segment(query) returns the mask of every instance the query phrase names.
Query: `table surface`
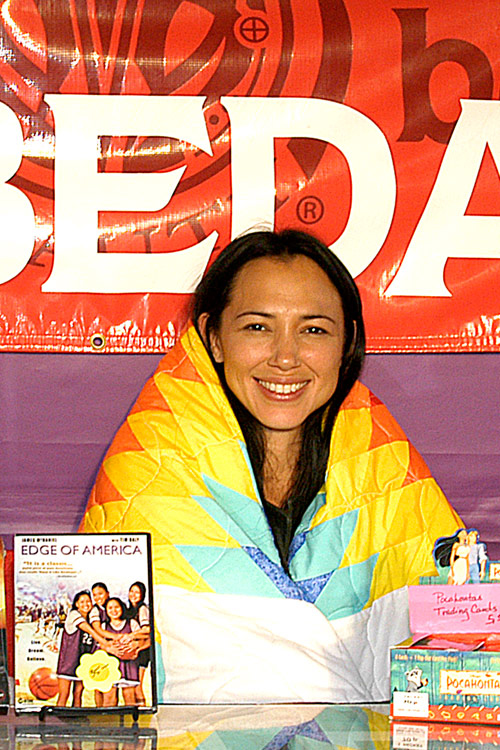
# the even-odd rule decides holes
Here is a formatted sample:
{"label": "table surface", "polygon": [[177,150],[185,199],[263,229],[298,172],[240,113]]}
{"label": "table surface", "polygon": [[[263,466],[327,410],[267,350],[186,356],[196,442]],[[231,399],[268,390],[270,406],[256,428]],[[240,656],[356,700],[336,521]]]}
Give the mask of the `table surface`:
{"label": "table surface", "polygon": [[194,750],[279,750],[283,748],[302,750],[319,750],[332,746],[362,750],[389,747],[390,737],[389,706],[382,704],[371,706],[333,706],[302,704],[287,705],[161,706],[156,714],[141,715],[136,725],[130,717],[91,714],[75,717],[46,716],[42,723],[36,714],[15,715],[13,710],[0,717],[0,750],[136,750],[153,750],[157,749]]}
{"label": "table surface", "polygon": [[46,716],[42,723],[37,714],[27,713],[16,716],[12,710],[0,717],[0,750],[328,750],[331,746],[338,750],[500,750],[500,726],[453,723],[390,721],[388,704],[358,705],[329,705],[295,704],[291,705],[223,705],[219,706],[181,705],[161,706],[156,714],[142,714],[135,725],[131,716],[89,713],[84,715]]}

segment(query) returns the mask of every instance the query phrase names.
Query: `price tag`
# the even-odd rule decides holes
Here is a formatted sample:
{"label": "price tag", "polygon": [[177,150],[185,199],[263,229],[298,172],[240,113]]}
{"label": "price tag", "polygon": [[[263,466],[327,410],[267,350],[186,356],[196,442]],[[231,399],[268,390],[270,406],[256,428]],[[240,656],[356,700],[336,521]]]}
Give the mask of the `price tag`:
{"label": "price tag", "polygon": [[395,691],[393,694],[393,716],[428,718],[429,714],[429,697],[427,693]]}
{"label": "price tag", "polygon": [[393,746],[394,750],[427,750],[428,744],[428,726],[424,724],[419,726],[394,723],[393,728]]}

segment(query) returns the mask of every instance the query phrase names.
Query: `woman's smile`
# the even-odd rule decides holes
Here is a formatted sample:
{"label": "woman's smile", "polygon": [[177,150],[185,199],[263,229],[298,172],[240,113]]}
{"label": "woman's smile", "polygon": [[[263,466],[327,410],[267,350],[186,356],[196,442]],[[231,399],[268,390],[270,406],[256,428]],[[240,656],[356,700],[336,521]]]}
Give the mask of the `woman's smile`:
{"label": "woman's smile", "polygon": [[266,391],[269,396],[281,399],[292,398],[306,387],[308,381],[298,382],[274,382],[256,379],[258,384]]}

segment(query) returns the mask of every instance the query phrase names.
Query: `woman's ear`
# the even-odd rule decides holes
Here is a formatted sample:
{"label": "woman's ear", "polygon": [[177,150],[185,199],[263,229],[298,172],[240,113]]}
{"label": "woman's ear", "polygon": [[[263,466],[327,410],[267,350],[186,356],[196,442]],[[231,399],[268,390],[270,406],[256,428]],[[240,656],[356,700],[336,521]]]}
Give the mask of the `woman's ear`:
{"label": "woman's ear", "polygon": [[200,333],[204,344],[207,349],[212,355],[214,359],[217,363],[222,363],[224,358],[218,334],[211,329],[207,335],[207,325],[209,317],[209,314],[205,312],[200,315],[197,322]]}
{"label": "woman's ear", "polygon": [[206,332],[209,315],[208,313],[202,313],[197,320],[197,326],[204,344],[207,349],[209,348],[209,344],[207,338]]}

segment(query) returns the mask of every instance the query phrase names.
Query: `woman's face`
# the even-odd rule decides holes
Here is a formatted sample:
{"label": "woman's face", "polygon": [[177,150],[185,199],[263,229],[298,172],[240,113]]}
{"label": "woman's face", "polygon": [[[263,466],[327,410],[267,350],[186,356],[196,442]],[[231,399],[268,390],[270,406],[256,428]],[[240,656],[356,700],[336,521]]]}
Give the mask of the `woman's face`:
{"label": "woman's face", "polygon": [[129,600],[131,604],[135,606],[136,605],[140,602],[142,598],[142,594],[140,589],[138,586],[134,585],[130,587],[129,594]]}
{"label": "woman's face", "polygon": [[116,601],[112,599],[113,600],[109,600],[106,606],[106,611],[109,617],[113,620],[120,619],[122,616],[122,609],[120,604]]}
{"label": "woman's face", "polygon": [[97,586],[92,589],[92,593],[95,603],[102,607],[103,607],[106,601],[109,597],[109,593],[105,589],[100,586]]}
{"label": "woman's face", "polygon": [[311,259],[300,255],[285,261],[267,258],[256,259],[246,264],[237,275],[231,298],[222,315],[219,331],[211,336],[211,348],[216,361],[223,364],[228,386],[243,405],[267,430],[297,433],[306,418],[329,399],[336,389],[343,351],[344,333],[344,319],[340,295],[324,271]]}
{"label": "woman's face", "polygon": [[83,615],[87,615],[90,611],[92,607],[92,602],[90,596],[87,594],[82,594],[76,601],[75,605],[78,611]]}

